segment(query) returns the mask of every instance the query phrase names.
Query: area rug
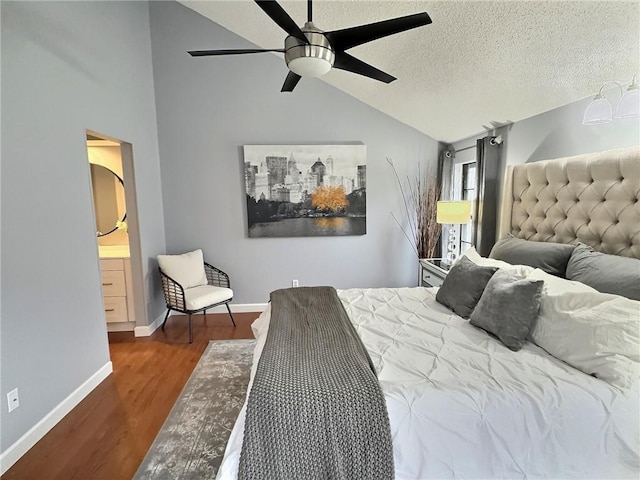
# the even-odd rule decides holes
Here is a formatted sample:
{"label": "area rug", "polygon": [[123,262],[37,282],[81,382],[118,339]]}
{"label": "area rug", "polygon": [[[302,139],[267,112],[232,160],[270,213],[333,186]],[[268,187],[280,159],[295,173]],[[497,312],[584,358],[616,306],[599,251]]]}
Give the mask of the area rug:
{"label": "area rug", "polygon": [[210,479],[214,478],[221,463],[229,436],[238,414],[244,402],[249,379],[255,340],[225,340],[210,342],[199,361],[136,474],[133,480],[192,479]]}

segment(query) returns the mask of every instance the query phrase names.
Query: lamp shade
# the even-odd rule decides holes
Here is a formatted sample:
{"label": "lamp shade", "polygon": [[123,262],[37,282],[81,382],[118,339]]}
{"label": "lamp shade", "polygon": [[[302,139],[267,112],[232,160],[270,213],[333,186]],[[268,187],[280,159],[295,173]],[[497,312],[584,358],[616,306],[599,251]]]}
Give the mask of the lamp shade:
{"label": "lamp shade", "polygon": [[438,224],[465,224],[469,223],[471,214],[471,201],[439,201],[437,204],[437,218],[436,220]]}
{"label": "lamp shade", "polygon": [[593,100],[586,109],[583,119],[583,125],[595,125],[608,123],[612,121],[613,117],[612,107],[609,101],[600,94],[599,93]]}
{"label": "lamp shade", "polygon": [[624,95],[619,100],[616,110],[615,118],[631,118],[640,116],[640,91],[637,84],[632,84]]}

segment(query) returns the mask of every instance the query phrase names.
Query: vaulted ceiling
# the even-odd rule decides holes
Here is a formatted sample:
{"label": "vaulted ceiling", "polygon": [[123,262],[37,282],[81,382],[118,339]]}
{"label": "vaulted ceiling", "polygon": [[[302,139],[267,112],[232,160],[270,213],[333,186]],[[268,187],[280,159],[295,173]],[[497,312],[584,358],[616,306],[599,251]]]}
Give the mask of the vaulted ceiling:
{"label": "vaulted ceiling", "polygon": [[[399,79],[388,85],[334,68],[322,79],[388,115],[438,140],[452,142],[481,132],[493,123],[515,122],[596,94],[604,82],[617,81],[628,86],[639,67],[640,49],[640,2],[599,1],[398,1],[327,1],[315,0],[313,15],[315,25],[326,31],[344,28],[424,11],[432,18],[433,24],[353,48],[349,53]],[[282,48],[286,34],[251,0],[230,1],[181,1],[187,6],[262,48]],[[280,1],[281,5],[301,27],[306,19],[306,1]],[[194,49],[241,48],[245,45],[194,45]],[[611,83],[609,94],[613,102],[619,95],[617,87]],[[239,61],[252,63],[251,55],[243,55]],[[281,95],[297,95],[295,91]]]}

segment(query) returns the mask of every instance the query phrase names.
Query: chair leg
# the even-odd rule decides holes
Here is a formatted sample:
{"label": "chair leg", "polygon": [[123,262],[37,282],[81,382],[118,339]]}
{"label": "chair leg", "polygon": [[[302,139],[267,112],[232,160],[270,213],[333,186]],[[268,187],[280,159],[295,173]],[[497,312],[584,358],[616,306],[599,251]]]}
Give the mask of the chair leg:
{"label": "chair leg", "polygon": [[169,309],[167,309],[167,312],[164,320],[162,324],[161,329],[164,330],[166,322],[169,316],[171,310]]}
{"label": "chair leg", "polygon": [[236,324],[233,317],[228,303],[225,304],[232,321],[234,328],[236,325]]}
{"label": "chair leg", "polygon": [[192,325],[192,316],[193,315],[189,314],[189,343],[191,343],[193,342]]}

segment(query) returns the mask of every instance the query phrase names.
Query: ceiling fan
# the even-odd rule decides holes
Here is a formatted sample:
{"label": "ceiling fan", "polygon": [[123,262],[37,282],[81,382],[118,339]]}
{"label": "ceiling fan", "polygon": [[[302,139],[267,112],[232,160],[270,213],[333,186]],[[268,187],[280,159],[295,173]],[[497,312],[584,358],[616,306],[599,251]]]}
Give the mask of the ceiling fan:
{"label": "ceiling fan", "polygon": [[386,83],[393,82],[396,78],[346,53],[347,49],[384,37],[432,23],[428,13],[420,13],[330,32],[323,32],[312,23],[312,0],[307,1],[308,22],[300,29],[287,13],[275,0],[255,0],[259,7],[288,34],[283,49],[245,49],[188,51],[194,57],[276,52],[284,53],[289,72],[282,87],[281,92],[292,92],[302,76],[315,77],[326,74],[332,67],[358,74]]}

